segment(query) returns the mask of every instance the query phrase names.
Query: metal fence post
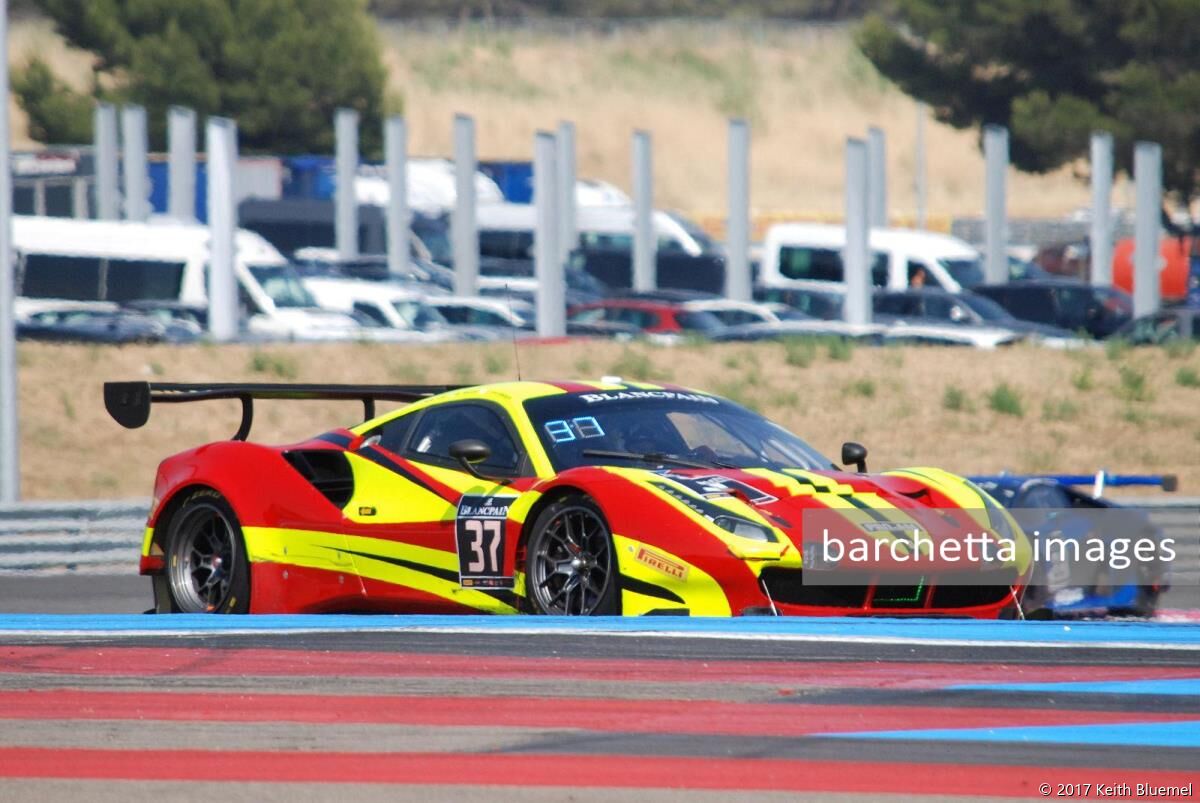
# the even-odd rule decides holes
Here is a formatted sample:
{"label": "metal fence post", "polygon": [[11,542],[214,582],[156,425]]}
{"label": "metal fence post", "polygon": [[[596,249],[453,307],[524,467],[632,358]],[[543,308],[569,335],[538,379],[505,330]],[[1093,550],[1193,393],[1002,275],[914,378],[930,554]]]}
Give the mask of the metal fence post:
{"label": "metal fence post", "polygon": [[479,256],[479,239],[476,218],[476,198],[475,175],[477,168],[474,119],[469,115],[457,114],[454,121],[454,149],[456,184],[456,202],[451,222],[454,269],[454,289],[457,294],[471,296],[478,295]]}
{"label": "metal fence post", "polygon": [[537,332],[540,337],[562,337],[565,333],[565,288],[564,265],[558,241],[560,222],[558,218],[559,206],[556,190],[561,186],[556,177],[558,156],[554,134],[539,131],[535,136],[534,201],[536,208],[536,227],[534,241],[535,259]]}
{"label": "metal fence post", "polygon": [[1006,175],[1009,162],[1009,137],[1007,129],[1001,126],[989,125],[984,128],[984,147],[986,167],[986,191],[985,211],[986,221],[985,244],[985,275],[988,283],[1006,283],[1009,277],[1006,236]]}
{"label": "metal fence post", "polygon": [[408,195],[407,190],[407,131],[404,117],[392,116],[385,121],[385,158],[389,193],[386,213],[388,273],[394,276],[400,276],[406,272],[410,256]]}
{"label": "metal fence post", "polygon": [[358,256],[357,194],[355,186],[358,164],[358,133],[359,115],[355,110],[340,107],[335,113],[336,166],[335,204],[336,208],[335,229],[335,240],[338,259],[349,260]]}
{"label": "metal fence post", "polygon": [[[0,105],[0,218],[0,502],[16,502],[20,497],[19,425],[18,406],[18,372],[15,337],[15,297],[12,239],[12,187],[10,129],[8,104],[4,103]],[[8,15],[7,0],[0,0],[0,86],[9,87],[8,46]]]}
{"label": "metal fence post", "polygon": [[1113,138],[1108,132],[1093,132],[1090,143],[1091,171],[1091,198],[1092,202],[1089,251],[1090,255],[1090,279],[1092,284],[1098,286],[1109,286],[1112,282],[1112,250],[1111,191],[1113,179]]}
{"label": "metal fence post", "polygon": [[868,145],[861,139],[848,137],[845,148],[845,226],[846,242],[843,260],[846,295],[844,307],[844,318],[847,323],[861,325],[870,324],[872,311],[869,248],[868,169]]}
{"label": "metal fence post", "polygon": [[1161,160],[1162,156],[1161,145],[1149,142],[1136,142],[1134,157],[1134,175],[1136,191],[1133,299],[1134,316],[1139,317],[1152,314],[1158,310],[1161,302],[1160,271],[1160,218],[1162,210]]}
{"label": "metal fence post", "polygon": [[237,281],[235,270],[236,246],[235,235],[237,226],[234,187],[234,172],[237,161],[237,123],[229,118],[209,118],[206,126],[208,223],[210,234],[210,260],[208,282],[209,330],[216,341],[229,341],[236,337],[238,330],[238,304]]}
{"label": "metal fence post", "polygon": [[725,293],[727,298],[742,301],[751,301],[752,293],[749,260],[749,219],[750,201],[749,168],[750,133],[748,123],[742,119],[729,120],[728,140],[728,210],[726,240]]}
{"label": "metal fence post", "polygon": [[869,223],[872,228],[881,228],[888,226],[887,201],[886,137],[883,130],[875,126],[868,128],[868,199]]}
{"label": "metal fence post", "polygon": [[142,106],[124,106],[121,111],[122,143],[123,156],[122,160],[123,190],[126,219],[133,221],[145,221],[149,216],[150,212],[147,156],[148,148],[146,111]]}
{"label": "metal fence post", "polygon": [[168,194],[168,215],[176,220],[192,222],[196,221],[195,198],[196,168],[196,115],[192,109],[180,106],[172,106],[168,112]]}
{"label": "metal fence post", "polygon": [[653,221],[653,178],[651,133],[644,131],[635,131],[633,138],[634,239],[632,262],[632,290],[642,292],[654,290],[657,282],[656,269],[656,251],[657,245]]}
{"label": "metal fence post", "polygon": [[96,218],[103,220],[119,220],[118,190],[117,185],[118,177],[117,122],[115,109],[111,104],[99,103],[94,112],[94,154],[96,182]]}
{"label": "metal fence post", "polygon": [[578,242],[576,206],[576,147],[574,122],[563,121],[559,123],[556,136],[557,160],[558,233],[557,238],[561,262],[565,265]]}

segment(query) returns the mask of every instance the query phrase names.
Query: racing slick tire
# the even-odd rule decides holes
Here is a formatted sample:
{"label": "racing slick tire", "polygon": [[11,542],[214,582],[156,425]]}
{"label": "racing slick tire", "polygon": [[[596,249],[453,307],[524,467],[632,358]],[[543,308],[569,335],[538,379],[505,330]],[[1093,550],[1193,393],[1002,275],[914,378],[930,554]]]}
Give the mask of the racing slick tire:
{"label": "racing slick tire", "polygon": [[609,527],[599,507],[585,495],[573,494],[550,504],[536,518],[527,543],[526,560],[527,599],[534,613],[553,615],[614,615],[618,613],[618,566]]}
{"label": "racing slick tire", "polygon": [[166,587],[172,611],[187,613],[248,613],[250,604],[250,569],[241,528],[233,509],[217,491],[203,489],[191,492],[171,518],[165,539]]}

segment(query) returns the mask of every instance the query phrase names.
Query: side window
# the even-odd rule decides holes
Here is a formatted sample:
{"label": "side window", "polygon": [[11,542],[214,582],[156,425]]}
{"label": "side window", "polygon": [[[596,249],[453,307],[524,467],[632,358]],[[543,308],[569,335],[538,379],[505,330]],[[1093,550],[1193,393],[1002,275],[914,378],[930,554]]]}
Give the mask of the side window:
{"label": "side window", "polygon": [[964,310],[955,302],[951,299],[940,295],[932,295],[924,299],[924,309],[926,316],[947,321],[959,322],[963,320],[966,314]]}
{"label": "side window", "polygon": [[103,264],[100,258],[28,253],[25,258],[22,282],[17,295],[33,298],[53,298],[92,301],[104,299]]}
{"label": "side window", "polygon": [[184,268],[183,263],[165,261],[109,259],[107,269],[107,300],[122,302],[136,300],[173,300],[179,298]]}
{"label": "side window", "polygon": [[353,304],[354,313],[369,326],[382,327],[388,327],[389,323],[380,309],[373,304],[359,301]]}
{"label": "side window", "polygon": [[900,315],[914,315],[914,300],[908,296],[899,294],[890,294],[888,295],[877,295],[874,300],[874,311],[881,314]]}
{"label": "side window", "polygon": [[799,246],[784,246],[780,248],[779,269],[782,276],[789,279],[840,282],[844,279],[841,253],[834,249],[814,248]]}
{"label": "side window", "polygon": [[483,470],[499,474],[514,475],[518,469],[521,454],[500,415],[488,407],[477,404],[454,404],[427,409],[416,425],[407,448],[407,454],[419,460],[457,464],[448,452],[452,443],[465,439],[477,439],[487,444],[491,450],[489,458],[480,465]]}
{"label": "side window", "polygon": [[385,423],[368,433],[365,443],[373,441],[383,448],[396,454],[400,454],[415,421],[421,416],[418,414],[404,414]]}
{"label": "side window", "polygon": [[888,287],[889,260],[888,255],[883,252],[874,252],[871,265],[871,278],[873,286],[878,287]]}

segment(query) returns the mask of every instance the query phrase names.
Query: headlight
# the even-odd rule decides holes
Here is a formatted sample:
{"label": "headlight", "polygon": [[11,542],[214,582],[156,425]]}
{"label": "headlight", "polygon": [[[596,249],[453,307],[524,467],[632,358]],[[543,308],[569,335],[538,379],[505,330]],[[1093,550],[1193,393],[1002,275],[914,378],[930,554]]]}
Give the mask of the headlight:
{"label": "headlight", "polygon": [[733,516],[722,515],[714,518],[714,523],[724,529],[740,537],[762,542],[777,542],[774,534],[769,528],[749,520]]}

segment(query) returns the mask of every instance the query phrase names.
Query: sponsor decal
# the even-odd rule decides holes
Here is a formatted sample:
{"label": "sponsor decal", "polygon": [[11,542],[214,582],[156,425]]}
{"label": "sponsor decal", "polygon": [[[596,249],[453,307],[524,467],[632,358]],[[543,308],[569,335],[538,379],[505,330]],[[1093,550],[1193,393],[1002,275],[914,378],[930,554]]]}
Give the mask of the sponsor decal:
{"label": "sponsor decal", "polygon": [[460,501],[456,518],[456,545],[459,561],[459,582],[462,587],[482,589],[512,589],[514,581],[513,577],[502,575],[502,564],[505,548],[506,530],[505,526],[509,508],[517,500],[515,496],[464,495]]}
{"label": "sponsor decal", "polygon": [[662,573],[681,581],[686,579],[688,572],[687,567],[644,547],[640,547],[635,557],[639,561]]}
{"label": "sponsor decal", "polygon": [[686,401],[717,405],[721,404],[719,400],[713,397],[701,394],[667,391],[627,390],[629,391],[612,391],[580,394],[579,398],[589,404],[612,401],[651,399]]}
{"label": "sponsor decal", "polygon": [[768,494],[742,481],[719,475],[691,476],[668,472],[664,476],[683,485],[694,492],[707,498],[726,496],[739,496],[756,505],[768,504],[777,501],[777,497]]}

